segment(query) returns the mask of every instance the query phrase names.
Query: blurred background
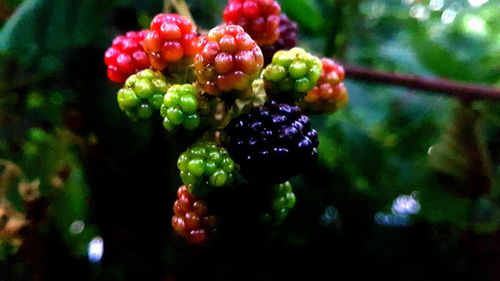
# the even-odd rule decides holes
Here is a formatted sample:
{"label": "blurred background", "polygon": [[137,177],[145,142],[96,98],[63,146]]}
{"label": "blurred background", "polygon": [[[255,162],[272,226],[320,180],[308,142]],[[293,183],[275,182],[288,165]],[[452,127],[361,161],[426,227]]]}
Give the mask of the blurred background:
{"label": "blurred background", "polygon": [[[101,0],[0,0],[0,225],[0,280],[295,280],[351,280],[368,277],[386,280],[500,280],[500,105],[493,102],[465,102],[445,96],[377,83],[367,83],[346,78],[351,101],[346,108],[332,115],[313,116],[313,125],[320,132],[319,164],[292,180],[298,202],[283,225],[269,227],[242,218],[237,224],[220,229],[217,237],[206,246],[189,246],[173,234],[170,224],[173,204],[180,181],[175,165],[178,153],[185,148],[185,140],[167,137],[159,121],[135,123],[120,112],[116,100],[117,86],[107,80],[102,56],[114,37],[126,31],[146,28],[153,16],[162,11],[163,1]],[[375,70],[442,78],[470,83],[500,87],[500,0],[280,0],[283,11],[301,27],[300,45],[319,55],[338,58],[346,65],[356,65]],[[220,23],[225,0],[193,0],[188,2],[195,20],[206,30]]]}

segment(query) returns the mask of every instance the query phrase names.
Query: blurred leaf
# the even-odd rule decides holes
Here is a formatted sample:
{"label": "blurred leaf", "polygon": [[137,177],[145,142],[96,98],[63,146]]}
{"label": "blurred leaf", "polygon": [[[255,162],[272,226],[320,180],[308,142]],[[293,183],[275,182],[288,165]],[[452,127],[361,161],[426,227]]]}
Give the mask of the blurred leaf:
{"label": "blurred leaf", "polygon": [[324,24],[324,20],[322,16],[321,9],[316,1],[290,0],[285,0],[280,2],[283,10],[289,17],[298,22],[299,26],[303,29],[316,32],[320,31]]}
{"label": "blurred leaf", "polygon": [[40,53],[46,53],[50,54],[59,53],[68,48],[80,46],[90,43],[96,36],[100,28],[102,28],[104,15],[108,12],[111,7],[112,1],[87,0],[72,1],[58,0],[28,0],[23,2],[5,25],[0,34],[0,52],[7,52],[17,56],[26,57],[33,59],[39,56]]}
{"label": "blurred leaf", "polygon": [[411,45],[420,62],[424,65],[431,71],[437,75],[451,79],[466,81],[471,80],[472,76],[470,71],[464,71],[469,68],[456,58],[456,55],[438,43],[431,40],[428,36],[426,32],[417,32],[419,33],[414,33],[411,39]]}
{"label": "blurred leaf", "polygon": [[438,143],[431,148],[430,153],[430,165],[442,178],[442,184],[448,190],[465,196],[476,197],[491,190],[492,184],[492,169],[488,153],[485,146],[480,124],[480,113],[465,104],[457,108],[454,120],[448,129],[442,136]]}

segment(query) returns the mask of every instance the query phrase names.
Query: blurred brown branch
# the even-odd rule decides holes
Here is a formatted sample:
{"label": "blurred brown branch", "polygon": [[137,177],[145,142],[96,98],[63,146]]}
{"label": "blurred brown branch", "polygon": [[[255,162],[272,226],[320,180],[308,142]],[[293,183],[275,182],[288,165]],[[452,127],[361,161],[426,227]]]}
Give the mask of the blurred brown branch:
{"label": "blurred brown branch", "polygon": [[412,75],[406,75],[380,71],[370,69],[356,66],[345,65],[346,77],[355,80],[401,86],[413,89],[439,93],[466,101],[483,100],[487,100],[496,102],[500,102],[500,88],[486,86],[484,85],[461,83],[444,79],[430,78]]}

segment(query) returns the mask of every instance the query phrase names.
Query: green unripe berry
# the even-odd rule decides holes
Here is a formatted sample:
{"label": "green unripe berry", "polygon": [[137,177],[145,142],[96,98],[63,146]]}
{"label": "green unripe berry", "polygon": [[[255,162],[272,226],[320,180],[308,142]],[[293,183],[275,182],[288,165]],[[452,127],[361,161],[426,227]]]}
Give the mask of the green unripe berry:
{"label": "green unripe berry", "polygon": [[198,103],[196,99],[196,97],[189,95],[184,95],[180,98],[180,102],[179,104],[183,111],[188,114],[195,114],[198,108]]}
{"label": "green unripe berry", "polygon": [[147,69],[130,76],[127,80],[124,87],[117,93],[117,100],[122,111],[123,111],[130,117],[134,119],[145,119],[149,118],[153,115],[154,111],[160,109],[161,105],[163,102],[163,96],[165,93],[167,88],[167,84],[164,77],[160,72],[156,72],[150,69]]}
{"label": "green unripe berry", "polygon": [[160,109],[163,101],[163,95],[154,94],[149,100],[149,103],[156,109]]}
{"label": "green unripe berry", "polygon": [[[306,78],[301,78],[295,81],[295,88],[296,92],[306,92],[310,90],[310,89],[315,86]],[[310,86],[312,85],[312,87]]]}
{"label": "green unripe berry", "polygon": [[271,81],[276,82],[280,81],[286,77],[287,76],[287,72],[285,68],[283,66],[279,65],[274,65],[271,67],[265,69],[267,70],[263,72],[264,78]]}
{"label": "green unripe berry", "polygon": [[168,108],[167,111],[166,116],[173,125],[178,125],[182,123],[184,119],[184,115],[182,111],[180,109],[174,108]]}
{"label": "green unripe berry", "polygon": [[216,170],[210,177],[209,182],[212,186],[219,187],[223,186],[227,183],[228,177],[226,173],[222,170]]}
{"label": "green unripe berry", "polygon": [[288,51],[279,51],[273,56],[272,63],[267,66],[263,71],[262,77],[265,83],[266,92],[272,99],[288,102],[293,102],[301,100],[315,85],[319,79],[322,69],[322,64],[320,59],[308,53],[300,48],[294,48]]}
{"label": "green unripe berry", "polygon": [[160,112],[162,116],[168,118],[170,123],[167,129],[172,131],[176,127],[182,124],[185,130],[194,130],[200,126],[201,120],[198,112],[199,108],[198,95],[200,94],[194,85],[188,84],[181,85],[177,84],[170,87],[164,97]]}
{"label": "green unripe berry", "polygon": [[187,167],[188,171],[192,174],[196,176],[201,176],[204,174],[205,168],[205,164],[203,160],[201,159],[193,159],[188,162]]}
{"label": "green unripe berry", "polygon": [[154,85],[149,80],[141,79],[136,82],[133,88],[133,89],[135,93],[139,98],[146,99],[150,98],[154,93],[155,92]]}
{"label": "green unripe berry", "polygon": [[117,96],[118,104],[119,102],[120,107],[125,108],[131,108],[136,106],[139,104],[140,100],[131,89],[123,88],[125,89],[120,89]]}
{"label": "green unripe berry", "polygon": [[150,118],[153,114],[153,110],[152,106],[146,103],[142,103],[137,110],[137,114],[140,119],[145,119]]}
{"label": "green unripe berry", "polygon": [[224,158],[221,164],[222,168],[225,172],[230,173],[234,168],[234,162],[231,158],[227,157],[228,158]]}
{"label": "green unripe berry", "polygon": [[193,130],[200,126],[201,121],[199,116],[195,114],[193,114],[184,118],[183,123],[182,123],[184,128],[187,130]]}
{"label": "green unripe berry", "polygon": [[146,69],[142,71],[138,73],[137,72],[137,77],[141,79],[146,79],[151,80],[155,78],[156,78],[157,74],[151,69]]}
{"label": "green unripe berry", "polygon": [[278,224],[283,222],[286,217],[291,209],[295,206],[296,202],[296,198],[293,192],[291,184],[289,182],[285,182],[285,183],[273,186],[273,190],[272,213],[272,218],[274,218],[274,222]]}
{"label": "green unripe berry", "polygon": [[234,162],[229,156],[227,152],[224,148],[218,147],[215,143],[209,142],[200,142],[191,147],[179,156],[177,163],[183,183],[191,185],[191,190],[198,195],[202,195],[210,192],[215,188],[226,186],[232,183],[234,177],[233,175],[235,166]]}
{"label": "green unripe berry", "polygon": [[301,61],[294,61],[290,66],[288,71],[291,77],[294,78],[300,78],[305,76],[308,72],[308,66],[305,62]]}
{"label": "green unripe berry", "polygon": [[187,171],[187,165],[189,161],[189,158],[187,154],[186,153],[182,153],[179,157],[177,162],[177,166],[179,170],[183,171]]}
{"label": "green unripe berry", "polygon": [[171,92],[167,92],[164,97],[163,100],[163,104],[167,107],[165,108],[170,108],[174,107],[178,105],[180,101],[179,96],[176,94]]}
{"label": "green unripe berry", "polygon": [[180,174],[182,180],[184,184],[189,185],[195,185],[197,182],[197,177],[190,173],[186,171],[181,171]]}
{"label": "green unripe berry", "polygon": [[211,175],[217,170],[218,166],[216,162],[212,161],[207,161],[205,164],[205,175],[209,176]]}

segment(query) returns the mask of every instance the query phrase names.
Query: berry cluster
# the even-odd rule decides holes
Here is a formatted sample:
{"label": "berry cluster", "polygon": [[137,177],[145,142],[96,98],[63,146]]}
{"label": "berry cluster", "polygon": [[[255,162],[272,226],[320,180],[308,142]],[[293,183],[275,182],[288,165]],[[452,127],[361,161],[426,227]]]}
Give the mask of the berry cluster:
{"label": "berry cluster", "polygon": [[149,56],[152,65],[154,69],[162,70],[166,67],[168,63],[178,63],[184,58],[193,57],[196,49],[196,42],[197,36],[195,28],[190,20],[176,14],[160,14],[155,16],[151,23],[150,28],[145,37],[143,43],[144,49]]}
{"label": "berry cluster", "polygon": [[263,70],[262,75],[265,81],[266,90],[269,95],[274,98],[287,101],[296,101],[302,99],[316,84],[321,75],[322,67],[321,60],[300,48],[296,47],[288,51],[279,51],[274,55],[271,63]]}
{"label": "berry cluster", "polygon": [[199,42],[199,51],[195,56],[194,66],[198,81],[208,95],[218,96],[227,92],[233,91],[244,92],[250,90],[252,82],[259,74],[263,66],[263,56],[260,49],[252,38],[244,31],[242,27],[234,25],[218,26],[211,30],[206,37],[202,37]]}
{"label": "berry cluster", "polygon": [[294,192],[293,194],[292,186],[290,182],[286,182],[281,184],[273,186],[273,201],[272,205],[273,211],[273,216],[276,223],[282,223],[285,219],[290,211],[296,204],[296,198]]}
{"label": "berry cluster", "polygon": [[232,120],[227,129],[228,139],[228,149],[231,156],[240,166],[240,172],[250,181],[269,183],[282,183],[302,171],[304,167],[317,158],[317,148],[319,144],[317,132],[310,127],[310,120],[306,115],[302,115],[299,107],[271,101],[259,108],[255,108],[249,113]]}
{"label": "berry cluster", "polygon": [[127,78],[125,85],[118,93],[117,98],[120,109],[126,113],[130,117],[134,119],[146,119],[151,117],[155,110],[159,110],[162,104],[163,97],[168,88],[165,78],[160,72],[155,72],[149,68]]}
{"label": "berry cluster", "polygon": [[139,71],[151,67],[147,56],[142,47],[142,42],[146,33],[145,31],[134,32],[136,31],[130,31],[123,36],[119,36],[114,39],[112,45],[105,53],[104,61],[107,66],[107,75],[110,80],[117,83],[123,83],[131,75]]}
{"label": "berry cluster", "polygon": [[200,116],[198,112],[199,108],[198,91],[193,85],[189,84],[179,85],[178,84],[170,87],[164,97],[160,112],[162,117],[164,117],[163,126],[169,131],[175,130],[176,126],[182,125],[187,130],[195,130],[200,124]]}
{"label": "berry cluster", "polygon": [[307,95],[304,99],[303,107],[311,111],[325,113],[333,112],[345,106],[348,101],[348,95],[347,90],[342,82],[344,80],[345,74],[343,67],[339,64],[332,60],[327,58],[323,58],[322,61],[323,68],[320,79],[319,79],[317,84]]}
{"label": "berry cluster", "polygon": [[279,30],[281,7],[275,0],[230,0],[224,11],[223,17],[226,23],[232,25],[239,25],[256,41],[259,46],[271,45],[277,41],[280,35],[280,30]]}
{"label": "berry cluster", "polygon": [[[194,243],[204,242],[215,227],[215,215],[220,215],[228,208],[219,208],[217,202],[226,201],[231,196],[230,201],[239,202],[249,194],[266,199],[266,203],[259,202],[253,213],[262,214],[262,205],[269,211],[268,217],[278,223],[282,222],[295,203],[295,196],[288,180],[302,171],[317,158],[318,136],[307,116],[302,113],[301,108],[314,113],[332,112],[342,107],[347,101],[347,92],[343,84],[344,72],[342,67],[329,59],[320,59],[297,47],[298,25],[282,13],[276,0],[229,0],[223,15],[226,24],[213,28],[205,35],[196,34],[196,24],[187,18],[176,14],[159,14],[154,17],[148,30],[128,33],[115,39],[105,54],[109,80],[125,84],[117,93],[119,108],[132,119],[148,119],[158,112],[169,137],[195,137],[200,139],[178,157],[177,165],[183,185],[178,191],[172,223],[175,232]],[[218,214],[208,215],[205,202],[209,202]],[[251,189],[223,189],[238,186],[258,186],[263,188]],[[264,69],[264,51],[268,64]]]}
{"label": "berry cluster", "polygon": [[279,29],[280,33],[279,39],[272,45],[268,46],[262,46],[261,48],[264,55],[264,59],[266,65],[270,63],[275,53],[280,50],[288,50],[292,48],[297,46],[298,36],[299,29],[297,23],[289,19],[285,14],[281,14],[280,19]]}
{"label": "berry cluster", "polygon": [[172,227],[178,234],[186,238],[190,242],[197,243],[201,243],[207,240],[209,234],[213,232],[215,228],[215,216],[208,215],[207,211],[207,207],[203,201],[199,200],[191,194],[186,186],[181,186],[177,192],[177,199],[174,204],[173,211],[174,209],[174,215],[172,218]]}
{"label": "berry cluster", "polygon": [[180,175],[183,183],[189,186],[191,191],[197,194],[203,195],[208,193],[215,188],[226,186],[232,183],[234,175],[235,164],[224,148],[218,147],[215,143],[209,142],[201,142],[194,145],[179,156],[177,164],[180,171]]}

